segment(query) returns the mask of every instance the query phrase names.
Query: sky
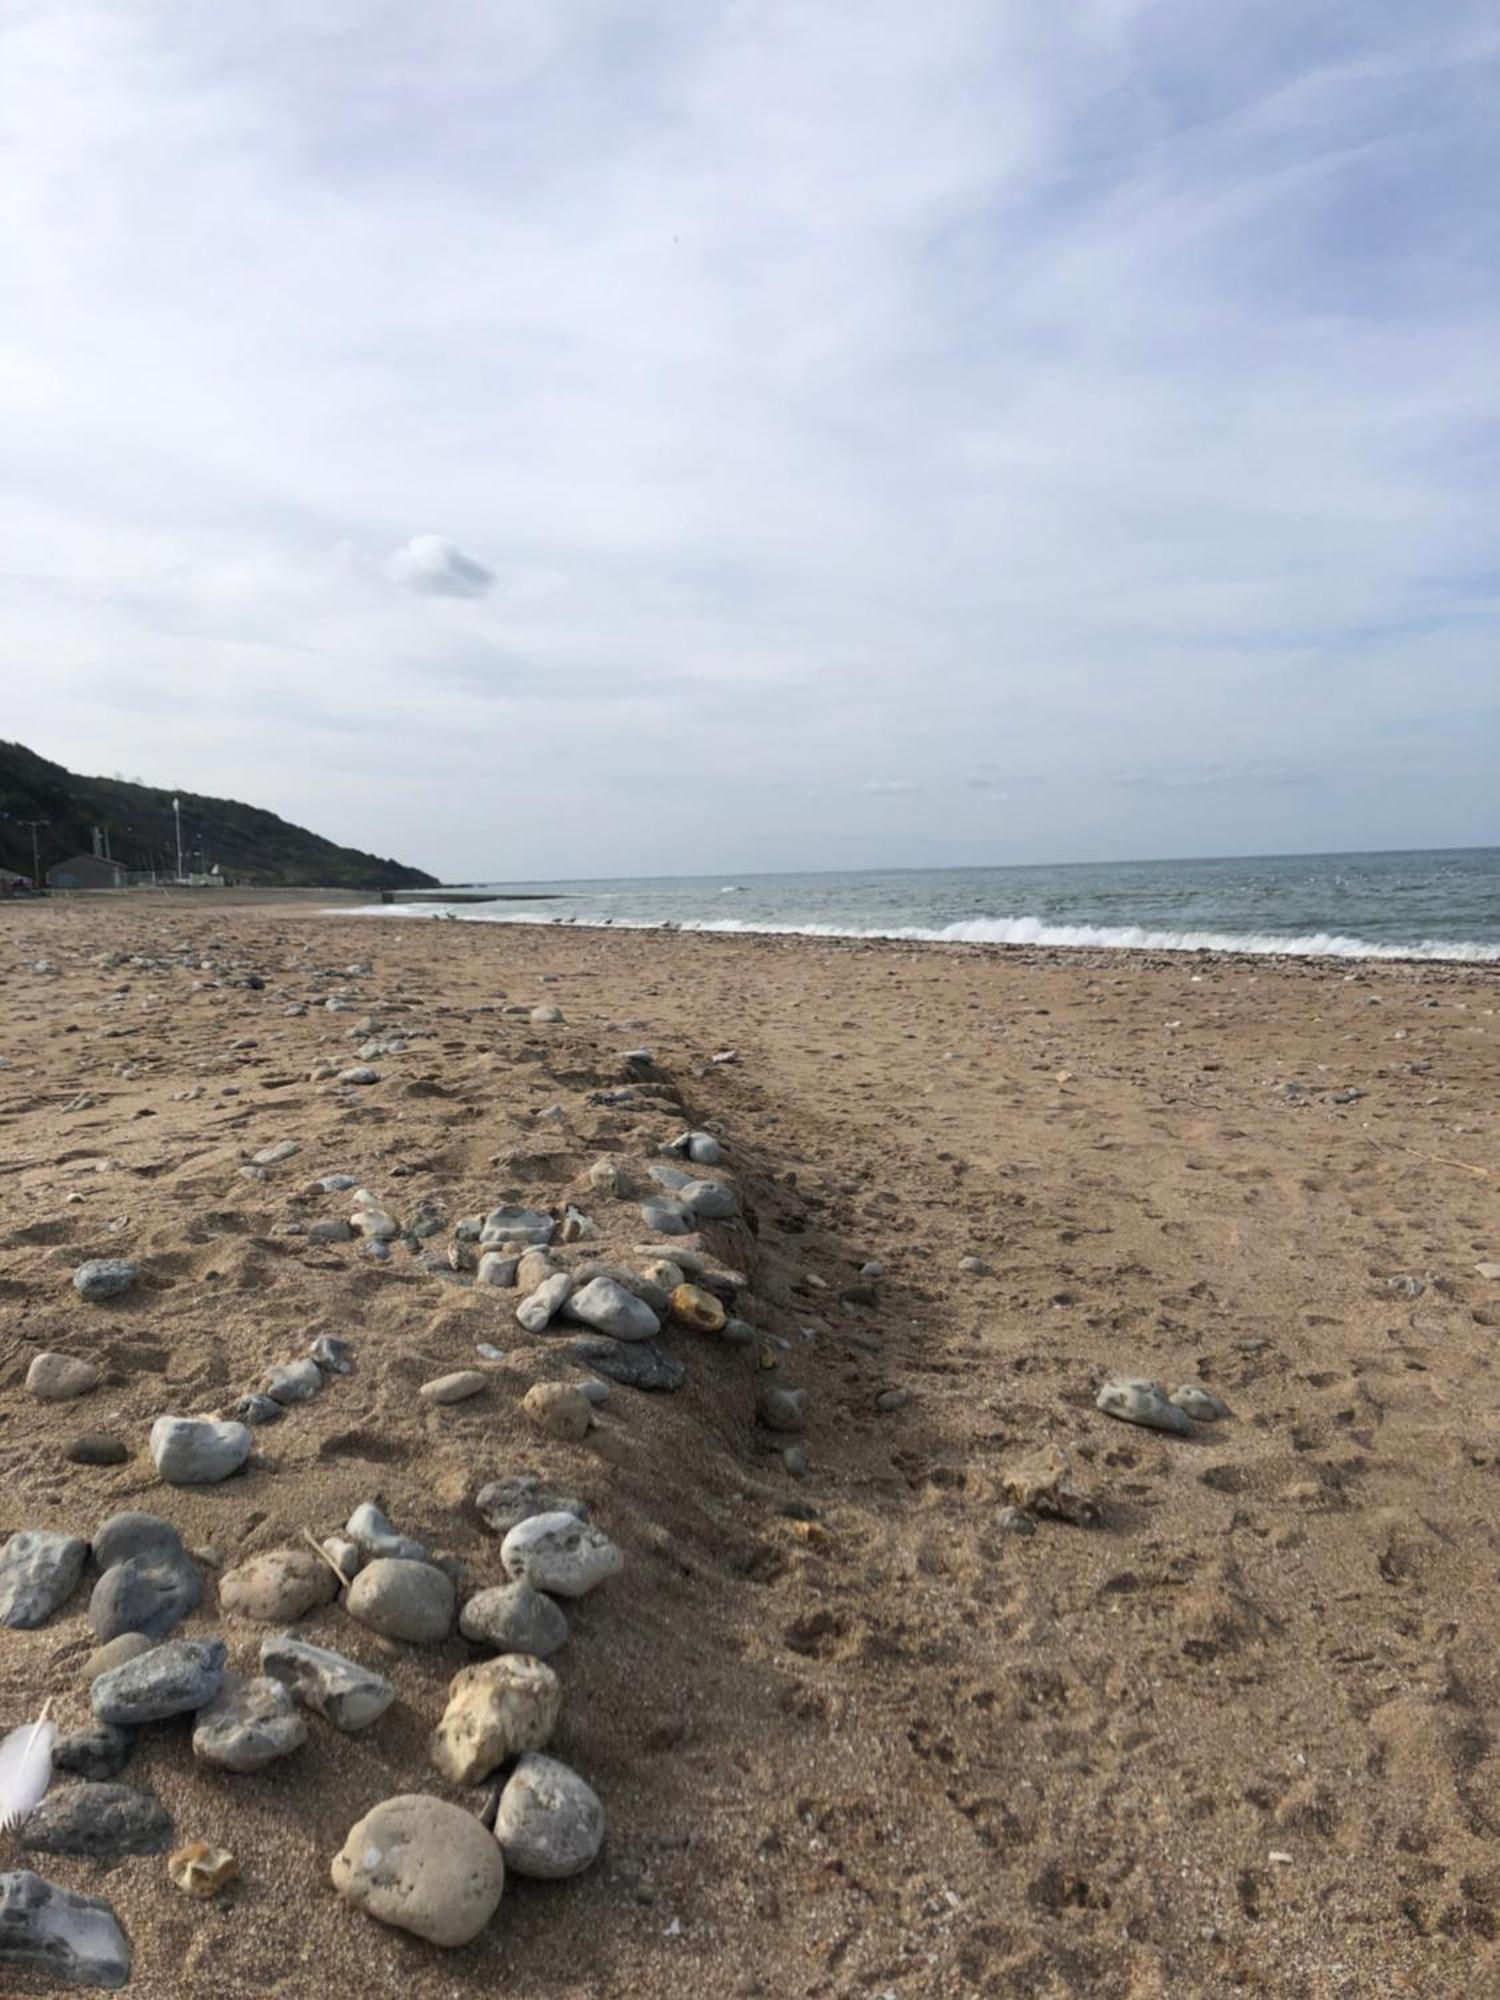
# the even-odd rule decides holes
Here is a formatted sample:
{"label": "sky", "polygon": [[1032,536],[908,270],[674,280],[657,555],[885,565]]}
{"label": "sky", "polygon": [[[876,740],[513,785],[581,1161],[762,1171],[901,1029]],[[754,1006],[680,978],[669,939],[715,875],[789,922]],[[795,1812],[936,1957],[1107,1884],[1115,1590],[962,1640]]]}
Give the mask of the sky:
{"label": "sky", "polygon": [[6,0],[0,40],[0,732],[76,769],[235,797],[454,880],[982,863],[1500,843],[1500,21],[1490,0],[716,0],[256,0]]}

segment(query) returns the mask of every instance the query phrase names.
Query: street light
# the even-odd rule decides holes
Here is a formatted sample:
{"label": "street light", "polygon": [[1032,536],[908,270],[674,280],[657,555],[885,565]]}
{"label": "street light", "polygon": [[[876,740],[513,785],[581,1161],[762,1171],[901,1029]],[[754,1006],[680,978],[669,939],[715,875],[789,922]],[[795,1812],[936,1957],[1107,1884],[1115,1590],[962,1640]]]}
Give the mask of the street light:
{"label": "street light", "polygon": [[180,813],[180,799],[174,795],[173,805],[176,833],[177,867],[177,883],[181,885],[183,877],[182,835]]}

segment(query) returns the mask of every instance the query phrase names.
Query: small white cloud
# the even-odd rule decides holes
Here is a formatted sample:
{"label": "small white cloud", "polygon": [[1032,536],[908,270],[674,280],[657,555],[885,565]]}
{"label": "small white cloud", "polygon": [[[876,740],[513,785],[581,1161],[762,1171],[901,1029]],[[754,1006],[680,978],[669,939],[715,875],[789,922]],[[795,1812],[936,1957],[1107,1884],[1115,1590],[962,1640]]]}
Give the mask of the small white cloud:
{"label": "small white cloud", "polygon": [[421,594],[474,598],[485,595],[494,583],[494,573],[479,561],[460,550],[444,537],[432,533],[415,536],[391,554],[386,565],[387,575],[394,581]]}
{"label": "small white cloud", "polygon": [[877,796],[886,796],[912,793],[917,790],[916,784],[911,779],[895,779],[893,780],[874,780],[866,782],[861,789],[867,794]]}

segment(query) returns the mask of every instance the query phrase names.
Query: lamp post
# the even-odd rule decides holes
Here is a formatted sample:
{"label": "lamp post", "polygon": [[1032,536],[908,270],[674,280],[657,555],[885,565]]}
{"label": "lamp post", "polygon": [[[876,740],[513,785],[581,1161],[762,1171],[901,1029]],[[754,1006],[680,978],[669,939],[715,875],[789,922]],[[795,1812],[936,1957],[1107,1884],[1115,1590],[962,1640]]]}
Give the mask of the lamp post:
{"label": "lamp post", "polygon": [[183,882],[183,873],[182,835],[180,813],[180,799],[174,795],[173,804],[176,834],[177,868],[177,881],[179,885]]}
{"label": "lamp post", "polygon": [[27,820],[17,822],[21,825],[29,827],[32,833],[33,851],[33,874],[35,887],[40,891],[43,885],[39,854],[39,829],[51,823],[44,819]]}

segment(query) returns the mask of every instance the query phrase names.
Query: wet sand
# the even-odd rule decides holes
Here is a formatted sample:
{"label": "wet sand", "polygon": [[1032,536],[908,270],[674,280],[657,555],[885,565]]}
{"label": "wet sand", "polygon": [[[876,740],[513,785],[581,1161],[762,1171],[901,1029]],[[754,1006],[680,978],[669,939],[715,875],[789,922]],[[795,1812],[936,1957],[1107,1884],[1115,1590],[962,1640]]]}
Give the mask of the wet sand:
{"label": "wet sand", "polygon": [[[309,899],[160,897],[0,907],[0,1525],[90,1531],[117,1508],[152,1507],[224,1563],[336,1529],[363,1498],[460,1563],[473,1589],[499,1579],[498,1544],[472,1506],[482,1482],[524,1469],[586,1499],[628,1567],[572,1617],[556,1751],[595,1784],[610,1819],[600,1863],[574,1883],[512,1882],[487,1933],[451,1955],[378,1925],[334,1895],[327,1868],[353,1821],[386,1794],[423,1789],[482,1807],[427,1766],[426,1740],[469,1645],[393,1646],[327,1606],[298,1629],[380,1666],[402,1698],[365,1736],[314,1729],[305,1749],[254,1777],[194,1765],[184,1724],[153,1729],[121,1776],[158,1793],[179,1831],[233,1848],[244,1878],[212,1904],[182,1898],[157,1856],[99,1865],[27,1855],[0,1835],[1,1862],[110,1899],[131,1936],[140,1995],[909,1996],[1476,1996],[1500,1985],[1499,1285],[1474,1267],[1500,1258],[1496,1090],[1500,985],[1493,971],[618,933],[321,915]],[[290,1232],[348,1208],[307,1188],[321,1174],[353,1173],[404,1222],[429,1203],[450,1222],[509,1198],[591,1214],[614,1254],[646,1240],[635,1205],[601,1199],[585,1174],[607,1152],[638,1177],[686,1122],[721,1136],[747,1219],[706,1229],[707,1247],[747,1272],[758,1350],[671,1333],[688,1381],[674,1396],[615,1389],[585,1443],[540,1439],[518,1409],[533,1380],[567,1372],[556,1340],[520,1332],[516,1296],[433,1275],[404,1243],[386,1261]],[[359,1370],[261,1433],[250,1469],[213,1489],[163,1487],[144,1447],[153,1416],[220,1410],[322,1331],[354,1341]],[[54,1699],[65,1728],[85,1722],[88,1580],[44,1628],[0,1634],[0,1730]],[[1181,1440],[1111,1421],[1093,1397],[1113,1373],[1204,1383],[1233,1413]],[[1007,1478],[1045,1446],[1063,1449],[1098,1521],[1006,1529]],[[794,1478],[754,1408],[767,1380],[809,1390],[808,1473]],[[47,1348],[97,1361],[105,1383],[76,1404],[39,1404],[22,1387],[30,1357]],[[320,1058],[351,1064],[362,1013],[409,1043],[365,1089],[308,1079]],[[474,1360],[480,1342],[506,1350],[485,1396],[444,1410],[421,1404],[417,1384]],[[119,1304],[84,1305],[69,1278],[92,1255],[138,1259],[143,1281]],[[681,1106],[599,1104],[643,1043]],[[218,1615],[212,1590],[184,1630],[223,1633],[236,1666],[252,1663],[262,1629]],[[115,1431],[134,1455],[113,1469],[67,1463],[64,1447],[82,1429]],[[840,1300],[870,1258],[886,1266],[872,1303]],[[297,1156],[247,1179],[250,1155],[287,1138]],[[501,1009],[556,1004],[555,1026]]]}

